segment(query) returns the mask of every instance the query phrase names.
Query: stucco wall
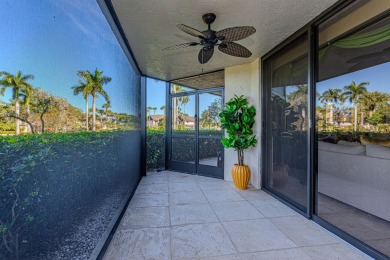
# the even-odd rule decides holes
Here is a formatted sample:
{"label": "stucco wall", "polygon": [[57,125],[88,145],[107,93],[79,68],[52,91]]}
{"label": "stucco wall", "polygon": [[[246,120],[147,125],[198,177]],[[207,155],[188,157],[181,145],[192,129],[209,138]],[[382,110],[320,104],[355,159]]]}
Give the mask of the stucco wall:
{"label": "stucco wall", "polygon": [[[257,110],[256,119],[255,117],[256,122],[254,126],[254,132],[257,136],[258,143],[255,148],[252,148],[245,151],[244,163],[250,167],[251,173],[251,178],[250,183],[257,188],[261,188],[261,178],[260,174],[261,168],[261,157],[260,159],[261,152],[261,104],[260,106],[261,94],[260,88],[261,80],[261,63],[259,59],[253,61],[255,62],[237,66],[225,68],[225,102],[226,102],[235,95],[243,95],[248,98],[249,104],[255,106]],[[237,153],[232,149],[225,149],[224,170],[225,168],[224,176],[225,180],[232,180],[231,171],[232,167],[237,161]]]}

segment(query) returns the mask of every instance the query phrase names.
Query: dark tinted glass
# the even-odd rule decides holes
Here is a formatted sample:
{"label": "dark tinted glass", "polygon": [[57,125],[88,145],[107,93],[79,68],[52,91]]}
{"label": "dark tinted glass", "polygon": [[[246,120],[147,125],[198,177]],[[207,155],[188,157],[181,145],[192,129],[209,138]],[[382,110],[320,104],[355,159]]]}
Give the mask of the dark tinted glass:
{"label": "dark tinted glass", "polygon": [[0,259],[88,259],[95,248],[106,239],[106,234],[140,179],[140,77],[134,71],[100,9],[96,1],[17,1],[5,0],[1,2],[0,59],[0,85],[1,89],[0,104]]}
{"label": "dark tinted glass", "polygon": [[[389,244],[390,240],[390,174],[390,88],[388,77],[390,70],[390,17],[371,23],[358,30],[352,28],[368,20],[361,14],[378,14],[383,8],[375,9],[369,2],[380,4],[381,1],[361,1],[354,6],[319,26],[319,81],[317,85],[316,127],[318,138],[318,191],[317,212],[318,216],[384,254],[390,256]],[[346,20],[355,21],[347,27],[343,26]]]}
{"label": "dark tinted glass", "polygon": [[308,75],[308,62],[307,53],[308,51],[307,36],[302,36],[280,52],[266,60],[266,70],[267,116],[266,145],[265,151],[267,155],[266,187],[277,193],[283,195],[287,200],[303,210],[306,208],[307,190],[307,184],[306,179],[307,171],[308,121],[307,109],[308,91],[307,81]]}

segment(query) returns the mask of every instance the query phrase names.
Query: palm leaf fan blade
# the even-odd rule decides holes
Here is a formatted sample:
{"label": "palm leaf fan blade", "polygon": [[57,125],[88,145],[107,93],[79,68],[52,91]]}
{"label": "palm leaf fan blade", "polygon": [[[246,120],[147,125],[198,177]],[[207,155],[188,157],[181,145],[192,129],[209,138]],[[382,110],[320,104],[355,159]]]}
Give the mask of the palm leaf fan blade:
{"label": "palm leaf fan blade", "polygon": [[205,64],[206,63],[210,60],[213,55],[214,51],[214,47],[210,47],[212,48],[202,48],[199,53],[198,56],[198,60],[201,64]]}
{"label": "palm leaf fan blade", "polygon": [[252,54],[247,48],[239,44],[232,42],[227,42],[223,44],[225,45],[219,45],[218,48],[221,52],[225,53],[232,56],[241,57],[247,58],[251,56]]}

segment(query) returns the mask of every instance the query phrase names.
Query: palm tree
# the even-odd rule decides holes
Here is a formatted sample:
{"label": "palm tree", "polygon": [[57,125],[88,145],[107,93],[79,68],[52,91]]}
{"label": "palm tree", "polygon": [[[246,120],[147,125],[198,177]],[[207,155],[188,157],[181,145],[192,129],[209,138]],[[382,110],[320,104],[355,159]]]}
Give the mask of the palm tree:
{"label": "palm tree", "polygon": [[154,111],[154,115],[155,115],[157,108],[158,107],[153,107],[152,110]]}
{"label": "palm tree", "polygon": [[103,71],[99,71],[96,67],[94,74],[89,71],[78,71],[77,75],[83,79],[85,80],[86,90],[89,94],[91,94],[93,98],[92,103],[92,110],[93,114],[92,121],[92,127],[94,132],[96,129],[96,99],[98,94],[102,95],[108,103],[110,99],[108,95],[105,91],[104,92],[103,85],[108,83],[111,81],[111,77],[103,76],[102,77]]}
{"label": "palm tree", "polygon": [[390,95],[386,93],[383,93],[376,91],[372,92],[368,92],[364,93],[361,97],[361,101],[364,106],[369,110],[369,117],[372,117],[373,113],[374,111],[375,113],[376,108],[386,106],[390,100]]}
{"label": "palm tree", "polygon": [[[172,119],[173,123],[173,129],[177,129],[178,125],[179,107],[178,108],[179,104],[180,98],[176,98],[178,97],[174,98],[173,99],[173,105],[172,103],[173,109]],[[178,93],[183,92],[183,88],[181,86],[174,84],[172,86],[172,93]]]}
{"label": "palm tree", "polygon": [[355,133],[357,130],[357,121],[358,107],[358,103],[360,100],[361,95],[367,92],[367,90],[365,86],[369,85],[369,82],[364,82],[357,84],[356,84],[353,80],[351,84],[344,87],[343,97],[350,102],[354,104],[354,129]]}
{"label": "palm tree", "polygon": [[[30,114],[30,103],[32,96],[34,92],[34,90],[32,86],[27,86],[26,88],[21,91],[21,95],[23,98],[23,102],[26,107],[27,117],[26,119],[29,120]],[[30,127],[31,128],[29,124],[28,123],[27,131]],[[33,130],[31,129],[30,129],[31,131]]]}
{"label": "palm tree", "polygon": [[150,114],[151,109],[152,111],[152,107],[148,106],[150,107],[147,107],[146,112],[147,110],[147,116],[151,115]]}
{"label": "palm tree", "polygon": [[296,90],[292,92],[288,95],[288,98],[289,102],[292,106],[297,108],[299,112],[299,116],[301,120],[300,125],[300,130],[303,130],[304,128],[305,123],[306,119],[307,98],[308,90],[308,86],[305,84],[301,85],[296,86]]}
{"label": "palm tree", "polygon": [[86,131],[90,130],[89,129],[89,113],[88,102],[88,98],[89,94],[88,89],[86,84],[79,80],[79,85],[72,87],[73,91],[74,91],[74,95],[79,95],[77,94],[82,93],[83,96],[86,102]]}
{"label": "palm tree", "polygon": [[185,107],[186,105],[189,101],[189,97],[187,96],[181,96],[180,98],[179,96],[179,102],[183,105],[184,115],[185,113]]}
{"label": "palm tree", "polygon": [[[344,99],[341,92],[343,91],[341,89],[333,88],[334,89],[329,89],[322,93],[323,94],[319,96],[319,101],[323,103],[329,102],[330,108],[330,119],[329,123],[332,124],[333,124],[333,103],[337,104],[339,101],[343,102],[344,100]],[[326,116],[325,118],[325,123],[326,121]]]}
{"label": "palm tree", "polygon": [[[0,76],[4,77],[0,81],[0,86],[2,86],[0,90],[0,94],[3,95],[6,88],[12,88],[12,98],[15,102],[15,111],[16,117],[20,116],[20,98],[23,94],[23,91],[31,93],[33,88],[27,81],[31,79],[31,80],[35,79],[33,75],[22,75],[22,71],[17,71],[15,75],[2,71],[4,72],[0,72]],[[16,121],[16,135],[20,134],[20,120],[17,118]]]}
{"label": "palm tree", "polygon": [[96,110],[99,115],[100,120],[100,124],[101,126],[99,127],[103,128],[103,116],[105,111],[102,109],[98,109]]}
{"label": "palm tree", "polygon": [[106,119],[106,125],[108,121],[108,114],[109,108],[111,108],[110,102],[108,102],[104,104],[103,103],[102,108],[105,109]]}
{"label": "palm tree", "polygon": [[166,111],[165,112],[166,108],[166,106],[164,105],[160,107],[160,110],[163,110],[164,116]]}

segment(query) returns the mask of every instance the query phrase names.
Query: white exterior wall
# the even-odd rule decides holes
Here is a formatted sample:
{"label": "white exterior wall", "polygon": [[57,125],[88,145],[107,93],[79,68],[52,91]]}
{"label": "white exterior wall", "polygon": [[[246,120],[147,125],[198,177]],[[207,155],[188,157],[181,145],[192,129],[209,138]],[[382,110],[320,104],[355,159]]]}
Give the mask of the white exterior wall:
{"label": "white exterior wall", "polygon": [[[235,95],[243,95],[248,98],[249,105],[255,105],[257,113],[255,119],[254,132],[257,136],[257,140],[258,142],[255,148],[251,148],[244,151],[244,163],[250,167],[251,174],[251,178],[250,182],[254,187],[259,188],[261,187],[261,125],[262,120],[261,115],[262,111],[261,110],[261,62],[259,58],[248,64],[225,68],[225,103]],[[232,181],[231,171],[232,167],[237,161],[237,153],[232,149],[225,149],[224,168],[224,179]]]}

